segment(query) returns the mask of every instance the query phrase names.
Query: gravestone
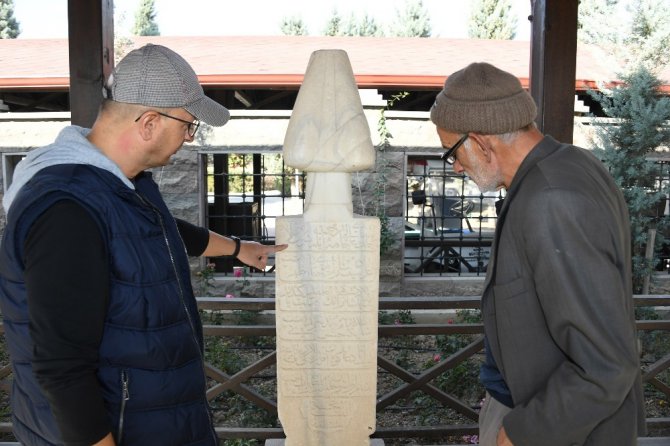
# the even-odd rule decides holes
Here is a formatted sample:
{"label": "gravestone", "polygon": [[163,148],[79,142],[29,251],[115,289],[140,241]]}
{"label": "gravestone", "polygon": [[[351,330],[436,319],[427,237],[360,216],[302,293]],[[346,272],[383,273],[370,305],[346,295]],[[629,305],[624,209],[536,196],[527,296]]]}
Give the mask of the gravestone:
{"label": "gravestone", "polygon": [[[380,224],[378,218],[353,215],[350,173],[373,167],[375,153],[348,56],[342,50],[320,50],[312,54],[289,123],[284,144],[284,159],[286,164],[306,172],[306,194],[304,215],[277,218],[276,243],[289,245],[276,256],[276,298],[278,409],[286,440],[271,440],[287,446],[368,446],[375,428],[377,332],[379,278],[379,246]],[[380,439],[371,444],[381,445]]]}

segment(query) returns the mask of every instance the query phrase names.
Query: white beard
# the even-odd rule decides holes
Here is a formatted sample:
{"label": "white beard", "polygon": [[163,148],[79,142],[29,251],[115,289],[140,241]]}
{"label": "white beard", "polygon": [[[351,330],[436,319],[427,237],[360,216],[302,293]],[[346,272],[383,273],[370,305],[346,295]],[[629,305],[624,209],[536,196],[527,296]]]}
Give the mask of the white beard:
{"label": "white beard", "polygon": [[465,144],[464,147],[469,153],[468,154],[470,160],[476,160],[476,162],[472,163],[472,172],[467,172],[468,176],[476,183],[482,193],[489,192],[493,192],[499,189],[503,183],[501,174],[496,163],[495,170],[492,169],[493,165],[487,163],[480,157],[476,157],[471,144]]}

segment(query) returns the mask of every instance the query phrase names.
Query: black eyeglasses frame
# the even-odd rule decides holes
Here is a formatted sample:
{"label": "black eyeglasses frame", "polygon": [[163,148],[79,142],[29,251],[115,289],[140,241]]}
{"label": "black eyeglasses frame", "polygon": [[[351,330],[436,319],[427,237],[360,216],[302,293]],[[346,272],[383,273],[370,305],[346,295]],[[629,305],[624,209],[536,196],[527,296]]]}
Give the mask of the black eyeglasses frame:
{"label": "black eyeglasses frame", "polygon": [[462,135],[462,137],[451,147],[444,152],[441,156],[441,160],[445,162],[450,165],[454,164],[456,160],[455,153],[458,148],[466,141],[470,134],[467,133]]}
{"label": "black eyeglasses frame", "polygon": [[187,121],[156,110],[146,110],[133,122],[138,122],[145,113],[149,112],[153,112],[165,117],[187,124],[188,126],[187,130],[189,137],[193,138],[197,131],[200,125],[200,120],[197,119],[193,121]]}

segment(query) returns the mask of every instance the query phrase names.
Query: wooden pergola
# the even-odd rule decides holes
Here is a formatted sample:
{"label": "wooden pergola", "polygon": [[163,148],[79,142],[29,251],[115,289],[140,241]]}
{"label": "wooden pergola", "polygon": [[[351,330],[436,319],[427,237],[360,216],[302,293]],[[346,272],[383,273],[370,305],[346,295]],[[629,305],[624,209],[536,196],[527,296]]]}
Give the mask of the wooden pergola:
{"label": "wooden pergola", "polygon": [[[551,135],[564,142],[572,142],[577,40],[577,20],[578,0],[529,0],[532,26],[530,59],[530,91],[538,107],[537,123],[540,130]],[[93,124],[102,98],[102,85],[114,66],[114,35],[113,0],[68,0],[68,25],[70,72],[70,97],[71,119],[73,124],[89,127]]]}

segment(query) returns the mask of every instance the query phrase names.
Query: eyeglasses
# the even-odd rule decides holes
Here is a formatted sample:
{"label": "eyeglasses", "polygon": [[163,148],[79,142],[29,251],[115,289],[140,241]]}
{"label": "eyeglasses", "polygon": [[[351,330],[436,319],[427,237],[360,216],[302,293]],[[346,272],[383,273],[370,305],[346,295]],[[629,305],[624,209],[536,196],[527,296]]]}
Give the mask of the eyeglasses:
{"label": "eyeglasses", "polygon": [[189,137],[194,137],[200,125],[200,121],[197,119],[193,121],[187,121],[167,114],[154,110],[147,110],[140,115],[135,121],[135,122],[139,121],[142,116],[147,112],[151,111],[165,117],[184,123],[188,125],[187,130]]}
{"label": "eyeglasses", "polygon": [[450,165],[454,164],[456,160],[455,154],[457,149],[466,141],[470,134],[465,133],[451,148],[448,149],[442,154],[441,159],[445,162]]}

